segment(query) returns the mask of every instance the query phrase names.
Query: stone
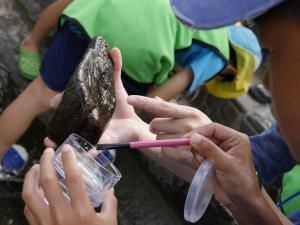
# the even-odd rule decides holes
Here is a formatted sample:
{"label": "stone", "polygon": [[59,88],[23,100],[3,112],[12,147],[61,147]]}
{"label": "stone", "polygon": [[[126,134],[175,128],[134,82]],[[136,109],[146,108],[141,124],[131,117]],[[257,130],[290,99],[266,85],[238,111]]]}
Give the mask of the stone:
{"label": "stone", "polygon": [[49,138],[59,145],[72,133],[76,133],[89,142],[94,145],[96,144],[111,118],[114,112],[116,101],[115,91],[113,83],[113,65],[111,60],[108,55],[108,47],[105,41],[102,37],[95,37],[89,45],[86,52],[67,85],[61,102],[56,111],[55,115],[48,126],[48,134]]}

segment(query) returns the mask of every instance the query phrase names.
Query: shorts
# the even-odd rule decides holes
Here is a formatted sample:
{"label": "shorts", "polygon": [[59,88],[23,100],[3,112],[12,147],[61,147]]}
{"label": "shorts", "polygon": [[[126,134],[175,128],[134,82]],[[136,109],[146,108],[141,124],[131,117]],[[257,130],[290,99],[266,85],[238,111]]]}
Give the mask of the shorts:
{"label": "shorts", "polygon": [[52,42],[44,56],[42,64],[40,70],[41,77],[48,87],[53,90],[59,92],[63,91],[65,88],[67,83],[74,72],[76,68],[84,54],[89,42],[86,38],[83,38],[70,29],[68,22],[67,22],[56,33]]}
{"label": "shorts", "polygon": [[126,90],[129,96],[130,95],[139,95],[146,96],[148,92],[150,85],[146,84],[139,83],[133,80],[133,79],[126,75],[122,72],[121,78],[122,80],[123,85]]}
{"label": "shorts", "polygon": [[[40,70],[41,77],[47,86],[54,91],[60,92],[64,91],[67,84],[72,75],[76,69],[77,66],[80,62],[88,46],[89,42],[84,36],[79,33],[79,29],[76,29],[76,25],[69,22],[66,22],[61,29],[57,31],[52,42],[44,56],[42,64]],[[128,76],[122,73],[122,80],[123,84],[129,95],[135,94],[136,95],[147,95],[149,84],[142,84],[135,81]]]}

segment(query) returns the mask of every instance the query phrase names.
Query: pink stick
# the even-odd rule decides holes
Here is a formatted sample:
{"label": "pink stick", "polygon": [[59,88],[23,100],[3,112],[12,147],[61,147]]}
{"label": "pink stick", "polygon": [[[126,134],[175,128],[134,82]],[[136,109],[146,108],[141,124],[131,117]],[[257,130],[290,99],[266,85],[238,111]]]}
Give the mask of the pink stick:
{"label": "pink stick", "polygon": [[172,139],[160,140],[146,141],[130,142],[130,147],[132,148],[136,148],[138,149],[143,148],[160,147],[167,147],[178,146],[189,145],[189,139],[185,138],[181,139]]}

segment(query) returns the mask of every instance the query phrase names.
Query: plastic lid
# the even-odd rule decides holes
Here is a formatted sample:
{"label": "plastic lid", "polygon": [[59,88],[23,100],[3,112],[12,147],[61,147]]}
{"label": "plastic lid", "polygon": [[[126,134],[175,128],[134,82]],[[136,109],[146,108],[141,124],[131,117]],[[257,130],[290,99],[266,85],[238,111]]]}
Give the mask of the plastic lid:
{"label": "plastic lid", "polygon": [[193,179],[188,192],[185,204],[184,213],[184,218],[188,221],[194,223],[198,221],[202,216],[206,210],[212,197],[214,185],[214,172],[213,165],[209,160],[205,160],[198,169]]}

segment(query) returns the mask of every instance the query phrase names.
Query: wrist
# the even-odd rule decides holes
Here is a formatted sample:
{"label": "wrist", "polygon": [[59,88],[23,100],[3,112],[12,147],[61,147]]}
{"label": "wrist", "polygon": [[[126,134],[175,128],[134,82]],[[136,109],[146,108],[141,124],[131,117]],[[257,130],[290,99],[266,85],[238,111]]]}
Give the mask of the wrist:
{"label": "wrist", "polygon": [[258,193],[251,197],[248,195],[245,196],[245,198],[239,199],[234,201],[230,201],[230,203],[225,206],[234,214],[238,214],[242,211],[255,209],[260,208],[261,208],[261,206],[265,204],[265,200],[263,195],[261,191],[258,191]]}
{"label": "wrist", "polygon": [[241,201],[231,204],[229,208],[233,215],[236,220],[237,220],[238,224],[249,225],[255,224],[274,225],[281,224],[280,220],[274,212],[263,195],[263,194],[260,190],[259,193],[254,197],[250,197]]}

